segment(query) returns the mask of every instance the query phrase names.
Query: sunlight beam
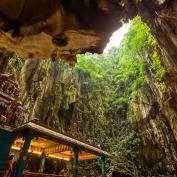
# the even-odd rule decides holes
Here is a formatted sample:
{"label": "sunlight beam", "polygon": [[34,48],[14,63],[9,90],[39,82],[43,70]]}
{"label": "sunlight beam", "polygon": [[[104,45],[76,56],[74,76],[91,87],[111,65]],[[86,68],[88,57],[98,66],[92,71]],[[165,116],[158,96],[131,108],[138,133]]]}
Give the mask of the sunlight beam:
{"label": "sunlight beam", "polygon": [[125,24],[120,28],[111,35],[113,36],[111,36],[109,41],[103,52],[104,53],[108,53],[111,48],[115,47],[119,47],[119,46],[123,39],[125,34],[126,34],[131,26],[131,21]]}

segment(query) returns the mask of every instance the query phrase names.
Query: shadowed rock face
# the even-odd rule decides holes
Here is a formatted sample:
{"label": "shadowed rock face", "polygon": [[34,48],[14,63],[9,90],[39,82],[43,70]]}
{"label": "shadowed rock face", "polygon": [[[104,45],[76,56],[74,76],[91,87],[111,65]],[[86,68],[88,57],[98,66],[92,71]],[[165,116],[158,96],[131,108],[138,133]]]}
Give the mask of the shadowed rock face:
{"label": "shadowed rock face", "polygon": [[122,13],[121,6],[117,3],[105,0],[87,0],[83,1],[79,0],[65,0],[61,1],[57,0],[13,0],[15,1],[7,0],[1,0],[0,5],[0,27],[2,31],[0,35],[0,47],[16,52],[21,56],[25,58],[31,56],[39,58],[48,58],[53,56],[68,60],[69,63],[75,63],[75,55],[78,53],[85,53],[86,51],[95,52],[101,52],[105,46],[111,33],[119,26],[118,20]]}
{"label": "shadowed rock face", "polygon": [[111,33],[120,27],[120,19],[131,19],[137,14],[141,15],[144,21],[145,21],[150,25],[160,44],[165,55],[169,58],[166,62],[169,67],[176,65],[176,54],[177,42],[176,38],[177,24],[176,16],[177,8],[177,4],[176,0],[144,0],[140,1],[124,0],[62,0],[5,0],[0,0],[0,28],[2,31],[0,34],[0,48],[4,48],[17,53],[24,58],[32,57],[35,58],[61,58],[66,60],[71,64],[75,64],[75,55],[78,53],[84,53],[87,51],[100,53],[102,51],[106,44]]}
{"label": "shadowed rock face", "polygon": [[[59,58],[67,60],[68,63],[75,64],[75,55],[78,53],[83,53],[87,51],[96,52],[100,52],[103,48],[112,32],[120,26],[119,21],[123,16],[126,19],[132,18],[138,13],[142,18],[151,28],[159,43],[162,54],[162,62],[167,71],[167,75],[164,81],[167,87],[165,92],[159,91],[151,75],[147,78],[149,91],[139,93],[137,101],[132,104],[138,121],[135,128],[142,133],[142,153],[143,161],[150,165],[162,161],[168,168],[169,162],[174,169],[174,175],[177,170],[177,93],[177,61],[177,0],[140,0],[135,3],[131,0],[59,0],[0,0],[0,27],[2,31],[0,33],[0,51],[4,54],[3,59],[3,65],[6,65],[7,56],[12,54],[11,51],[16,52],[23,58],[33,58],[30,64],[27,60],[28,71],[23,73],[25,82],[33,87],[31,78],[35,78],[39,64],[37,58]],[[77,90],[70,87],[73,98],[69,98],[68,102],[72,105],[77,94]],[[49,89],[48,93],[53,92],[51,85],[56,75],[51,75],[50,79],[46,85]],[[43,121],[51,125],[55,120],[45,118],[48,110],[46,109],[43,113],[44,117]],[[61,112],[65,112],[61,108],[57,114],[62,117]],[[64,81],[72,81],[71,75]],[[54,61],[52,66],[54,74],[55,68],[54,63],[59,61]],[[42,109],[48,103],[43,101]],[[62,77],[61,73],[56,77]],[[73,107],[67,108],[72,111]],[[32,87],[31,92],[35,92]],[[36,106],[32,101],[32,106]],[[32,116],[34,111],[30,111]],[[35,79],[35,83],[38,84]]]}
{"label": "shadowed rock face", "polygon": [[[17,31],[21,32],[22,34],[37,33],[41,31],[45,31],[47,33],[51,35],[56,35],[61,33],[68,29],[72,29],[85,28],[94,30],[99,31],[103,31],[109,29],[114,26],[109,22],[114,20],[110,17],[113,17],[113,12],[109,11],[115,9],[116,4],[105,0],[100,0],[96,1],[92,0],[85,1],[75,0],[67,0],[63,1],[53,0],[54,1],[48,0],[37,0],[39,1],[31,0],[16,0],[12,1],[10,0],[6,0],[0,2],[0,9],[2,16],[5,20],[4,29],[8,30],[11,29],[18,30],[15,32],[17,35]],[[31,25],[31,29],[29,30],[29,25]],[[25,27],[28,27],[28,30],[25,30]],[[56,22],[56,24],[53,23]]]}

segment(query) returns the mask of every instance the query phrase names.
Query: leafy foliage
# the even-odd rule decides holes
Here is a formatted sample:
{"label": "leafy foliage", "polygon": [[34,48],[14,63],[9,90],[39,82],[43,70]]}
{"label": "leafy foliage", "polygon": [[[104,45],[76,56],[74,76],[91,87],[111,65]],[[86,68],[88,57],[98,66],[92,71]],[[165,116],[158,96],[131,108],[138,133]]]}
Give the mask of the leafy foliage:
{"label": "leafy foliage", "polygon": [[[75,69],[80,72],[88,75],[85,81],[90,88],[88,95],[94,95],[94,99],[89,100],[84,105],[91,105],[95,104],[97,109],[99,104],[99,110],[91,108],[91,111],[94,110],[94,116],[103,119],[102,127],[103,125],[104,134],[110,138],[101,140],[99,138],[100,134],[95,132],[92,136],[96,137],[96,142],[99,140],[103,144],[105,143],[106,147],[115,155],[109,167],[112,171],[116,169],[124,174],[130,174],[133,176],[140,176],[139,171],[140,164],[137,160],[139,155],[139,149],[140,139],[127,122],[131,108],[130,101],[135,98],[138,92],[146,89],[146,81],[147,75],[151,72],[151,77],[155,78],[159,86],[159,89],[164,89],[165,85],[163,81],[165,74],[165,70],[162,65],[160,55],[158,51],[158,45],[156,40],[151,33],[150,29],[146,24],[142,22],[140,17],[138,16],[133,20],[132,25],[121,44],[120,48],[114,48],[107,54],[98,55],[94,54],[77,55],[78,62]],[[99,129],[99,122],[98,120],[96,128]],[[102,110],[100,115],[100,109]],[[87,119],[90,119],[89,115]]]}
{"label": "leafy foliage", "polygon": [[119,173],[128,175],[135,176],[135,177],[140,176],[138,171],[138,167],[141,165],[138,160],[137,158],[139,154],[138,150],[140,145],[140,140],[135,131],[133,131],[128,121],[122,121],[118,126],[117,124],[117,129],[118,133],[117,137],[112,138],[108,140],[109,148],[110,148],[109,151],[112,152],[113,156],[110,167],[111,168],[110,171],[112,171],[116,169]]}
{"label": "leafy foliage", "polygon": [[155,76],[159,84],[160,89],[163,90],[166,88],[165,83],[163,81],[164,75],[165,77],[166,72],[163,66],[162,66],[160,58],[157,51],[154,51],[152,55],[152,61],[153,63],[151,67],[155,72]]}
{"label": "leafy foliage", "polygon": [[8,66],[8,71],[13,74],[19,79],[21,72],[22,69],[24,65],[25,61],[25,60],[22,59],[16,55],[14,55],[12,59],[10,59]]}
{"label": "leafy foliage", "polygon": [[[146,24],[142,22],[140,17],[137,16],[132,22],[132,25],[121,44],[119,48],[114,48],[107,54],[92,54],[88,53],[77,56],[77,63],[75,68],[73,69],[63,62],[58,60],[54,61],[49,60],[41,61],[35,65],[35,61],[31,61],[31,66],[35,66],[32,70],[28,71],[26,67],[26,75],[29,75],[26,80],[27,87],[25,87],[26,94],[23,99],[24,104],[28,106],[29,113],[29,119],[33,116],[37,117],[42,122],[74,136],[80,137],[90,143],[99,145],[109,151],[113,154],[113,159],[108,163],[107,170],[108,173],[116,170],[124,174],[130,175],[134,177],[140,176],[142,169],[139,169],[141,166],[139,158],[140,139],[138,135],[133,129],[129,121],[131,106],[130,102],[142,89],[146,89],[146,77],[151,70],[151,75],[159,85],[159,89],[165,89],[165,85],[163,81],[166,72],[162,65],[160,55],[158,51],[158,45],[149,28]],[[9,71],[15,73],[19,79],[20,74],[24,61],[15,56],[10,62]],[[86,174],[91,169],[97,170],[98,174],[100,170],[100,164],[91,161],[83,165],[89,164],[87,169],[82,168],[82,175]]]}

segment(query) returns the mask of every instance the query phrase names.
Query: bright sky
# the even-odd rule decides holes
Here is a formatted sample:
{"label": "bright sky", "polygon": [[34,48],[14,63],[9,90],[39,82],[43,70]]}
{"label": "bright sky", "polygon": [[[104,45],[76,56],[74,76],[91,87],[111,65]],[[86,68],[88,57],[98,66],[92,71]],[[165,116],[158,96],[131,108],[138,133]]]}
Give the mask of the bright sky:
{"label": "bright sky", "polygon": [[125,34],[127,33],[131,25],[131,20],[130,22],[125,24],[120,28],[116,31],[114,32],[110,38],[109,42],[105,48],[103,52],[104,53],[108,53],[109,50],[113,47],[118,47],[123,39]]}

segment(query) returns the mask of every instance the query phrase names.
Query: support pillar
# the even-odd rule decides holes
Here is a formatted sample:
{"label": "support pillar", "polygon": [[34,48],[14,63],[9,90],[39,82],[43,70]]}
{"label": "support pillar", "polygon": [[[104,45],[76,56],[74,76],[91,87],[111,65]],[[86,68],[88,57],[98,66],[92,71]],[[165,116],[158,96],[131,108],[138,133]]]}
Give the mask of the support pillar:
{"label": "support pillar", "polygon": [[42,173],[44,172],[45,162],[46,158],[46,154],[42,153],[40,159],[40,163],[39,172]]}
{"label": "support pillar", "polygon": [[74,177],[78,177],[78,155],[79,151],[77,147],[75,147],[74,150],[74,162],[73,160],[74,164],[73,168],[74,170]]}
{"label": "support pillar", "polygon": [[71,166],[70,171],[73,175],[73,168],[74,164],[74,160],[71,156],[70,160],[70,164]]}
{"label": "support pillar", "polygon": [[31,141],[34,137],[31,133],[29,134],[25,137],[25,141],[21,151],[19,159],[15,173],[15,177],[22,177],[23,175],[23,171],[25,167],[27,158],[28,150],[30,146]]}
{"label": "support pillar", "polygon": [[102,172],[102,177],[106,177],[105,166],[106,162],[105,164],[105,157],[103,156],[100,157],[101,162]]}
{"label": "support pillar", "polygon": [[16,133],[10,132],[6,130],[0,129],[0,147],[1,145],[0,150],[0,177],[3,177],[6,169],[6,166],[8,159],[11,147],[13,143],[16,136]]}

